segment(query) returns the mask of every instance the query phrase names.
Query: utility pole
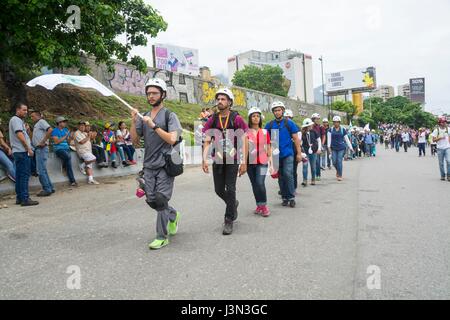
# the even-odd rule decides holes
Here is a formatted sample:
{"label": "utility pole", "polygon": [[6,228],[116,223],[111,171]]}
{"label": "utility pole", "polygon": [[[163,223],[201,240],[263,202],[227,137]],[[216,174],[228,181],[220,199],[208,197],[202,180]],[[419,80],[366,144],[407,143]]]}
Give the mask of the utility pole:
{"label": "utility pole", "polygon": [[325,91],[324,74],[324,69],[323,60],[323,56],[321,55],[319,59],[320,62],[321,60],[321,64],[322,82],[322,87],[323,101],[323,105],[329,105],[329,114],[328,118],[332,117],[331,116],[331,104],[329,104],[329,101],[325,102]]}

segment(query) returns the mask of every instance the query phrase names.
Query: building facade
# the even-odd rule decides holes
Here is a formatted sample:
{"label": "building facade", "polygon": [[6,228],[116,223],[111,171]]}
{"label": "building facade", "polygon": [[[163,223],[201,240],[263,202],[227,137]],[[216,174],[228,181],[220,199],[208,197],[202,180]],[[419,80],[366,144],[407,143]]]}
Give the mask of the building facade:
{"label": "building facade", "polygon": [[409,84],[406,84],[398,86],[398,96],[400,96],[404,97],[408,99],[410,99],[410,86]]}
{"label": "building facade", "polygon": [[386,85],[382,85],[378,87],[376,87],[378,88],[371,92],[370,97],[375,97],[383,99],[384,102],[391,98],[395,97],[395,94],[394,87]]}
{"label": "building facade", "polygon": [[241,70],[246,66],[251,65],[261,66],[265,65],[278,66],[282,68],[284,75],[291,83],[288,94],[290,98],[309,103],[314,103],[313,73],[312,64],[312,56],[291,50],[262,52],[260,51],[252,50],[250,51],[236,55],[228,59],[228,75],[231,82],[236,71]]}

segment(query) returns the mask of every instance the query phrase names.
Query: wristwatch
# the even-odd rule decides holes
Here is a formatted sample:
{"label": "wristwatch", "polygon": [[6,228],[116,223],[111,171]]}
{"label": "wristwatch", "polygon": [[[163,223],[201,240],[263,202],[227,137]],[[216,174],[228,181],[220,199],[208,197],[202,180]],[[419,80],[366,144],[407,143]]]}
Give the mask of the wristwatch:
{"label": "wristwatch", "polygon": [[160,128],[156,123],[155,126],[153,128],[154,132],[155,131]]}

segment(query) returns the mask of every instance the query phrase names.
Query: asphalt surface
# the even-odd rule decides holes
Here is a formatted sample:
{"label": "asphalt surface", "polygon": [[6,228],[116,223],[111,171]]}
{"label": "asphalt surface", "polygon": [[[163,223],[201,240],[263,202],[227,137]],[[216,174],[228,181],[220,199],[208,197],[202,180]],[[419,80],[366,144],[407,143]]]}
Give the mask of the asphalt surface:
{"label": "asphalt surface", "polygon": [[[379,146],[378,158],[344,162],[344,181],[340,183],[335,180],[335,171],[325,171],[319,185],[299,189],[298,206],[294,209],[281,207],[276,181],[268,177],[268,193],[272,216],[266,219],[253,214],[254,202],[248,177],[243,177],[238,180],[239,217],[233,236],[221,236],[224,204],[214,195],[212,177],[202,173],[200,168],[190,168],[176,182],[175,194],[171,204],[182,212],[179,232],[168,246],[159,251],[150,251],[147,246],[154,238],[156,216],[145,203],[134,196],[136,184],[133,177],[107,180],[100,186],[85,186],[72,190],[59,190],[54,196],[41,200],[39,207],[23,208],[14,205],[14,200],[8,199],[9,208],[0,210],[0,299],[344,299],[450,299],[450,234],[449,230],[450,200],[450,182],[440,182],[437,158],[418,158],[415,147],[409,153],[388,151]],[[79,266],[81,288],[73,290],[67,287],[69,266]]]}

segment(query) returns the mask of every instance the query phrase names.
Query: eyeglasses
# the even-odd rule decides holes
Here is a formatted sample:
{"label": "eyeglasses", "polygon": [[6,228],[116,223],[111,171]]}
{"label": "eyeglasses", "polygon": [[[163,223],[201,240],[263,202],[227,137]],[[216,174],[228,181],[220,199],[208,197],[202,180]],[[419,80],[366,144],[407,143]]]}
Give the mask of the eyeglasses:
{"label": "eyeglasses", "polygon": [[145,94],[149,97],[150,96],[155,96],[160,94],[160,92],[149,92]]}

